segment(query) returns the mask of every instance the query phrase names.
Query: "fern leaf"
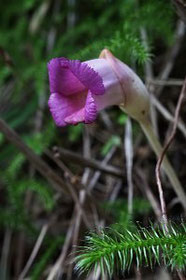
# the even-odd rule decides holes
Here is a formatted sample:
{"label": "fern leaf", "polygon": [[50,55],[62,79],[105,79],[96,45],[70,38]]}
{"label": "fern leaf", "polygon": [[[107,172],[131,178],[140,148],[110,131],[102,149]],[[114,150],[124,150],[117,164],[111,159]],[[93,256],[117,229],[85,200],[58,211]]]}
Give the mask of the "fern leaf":
{"label": "fern leaf", "polygon": [[120,234],[119,232],[111,230],[103,231],[99,234],[92,233],[86,237],[86,246],[81,248],[79,252],[81,254],[75,258],[77,263],[76,268],[80,273],[88,272],[100,266],[102,275],[106,273],[110,276],[112,275],[114,271],[125,271],[130,269],[134,259],[138,267],[144,264],[153,268],[155,263],[159,264],[163,262],[167,266],[168,266],[172,269],[186,270],[186,232],[185,225],[182,224],[180,227],[170,225],[168,234],[165,232],[163,226],[155,228],[152,225],[150,229],[141,228],[135,233],[127,229],[124,233]]}

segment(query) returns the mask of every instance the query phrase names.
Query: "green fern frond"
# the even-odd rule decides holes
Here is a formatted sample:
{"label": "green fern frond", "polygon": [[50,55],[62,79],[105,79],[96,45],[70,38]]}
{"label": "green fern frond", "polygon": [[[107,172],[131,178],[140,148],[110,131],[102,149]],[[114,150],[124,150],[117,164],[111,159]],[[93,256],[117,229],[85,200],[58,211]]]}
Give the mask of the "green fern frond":
{"label": "green fern frond", "polygon": [[137,35],[133,34],[132,34],[131,30],[125,31],[119,31],[117,30],[112,36],[111,38],[96,41],[92,43],[75,54],[70,58],[84,60],[90,59],[93,57],[98,57],[102,49],[107,48],[110,50],[114,53],[121,53],[124,60],[128,62],[131,62],[131,57],[134,61],[135,59],[139,64],[143,64],[150,59],[152,55],[151,54],[149,50],[145,47],[143,43]]}
{"label": "green fern frond", "polygon": [[167,233],[162,226],[154,227],[152,225],[150,229],[140,228],[134,232],[127,230],[123,233],[111,230],[103,231],[99,234],[93,233],[86,237],[86,245],[79,250],[80,255],[75,258],[77,263],[76,268],[80,274],[85,272],[89,273],[92,269],[96,270],[99,266],[102,274],[107,274],[111,277],[114,272],[129,270],[134,260],[138,268],[142,265],[153,267],[154,265],[163,263],[173,269],[177,268],[182,271],[186,269],[186,228],[184,224],[179,227],[174,225],[169,225],[169,231]]}
{"label": "green fern frond", "polygon": [[132,215],[128,213],[128,208],[127,199],[118,199],[112,202],[106,202],[102,205],[105,210],[107,215],[112,215],[114,223],[110,225],[110,227],[120,232],[120,233],[126,230],[126,228],[132,230],[130,231],[135,231],[136,227],[135,223],[134,222],[138,216],[143,215],[143,216],[148,214],[151,210],[151,206],[147,200],[140,198],[134,198],[133,203],[133,211]]}
{"label": "green fern frond", "polygon": [[45,208],[45,209],[49,211],[53,209],[55,202],[51,189],[48,186],[44,181],[37,179],[38,180],[28,179],[25,179],[21,180],[14,185],[13,186],[14,189],[20,199],[22,198],[24,193],[28,190],[31,190],[36,193],[39,199],[43,204]]}

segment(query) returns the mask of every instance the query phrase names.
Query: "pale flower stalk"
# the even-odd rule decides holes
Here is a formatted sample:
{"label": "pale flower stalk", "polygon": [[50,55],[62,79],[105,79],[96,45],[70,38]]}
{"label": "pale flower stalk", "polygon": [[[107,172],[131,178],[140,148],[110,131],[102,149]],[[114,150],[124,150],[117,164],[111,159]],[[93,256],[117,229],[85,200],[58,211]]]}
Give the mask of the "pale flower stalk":
{"label": "pale flower stalk", "polygon": [[[159,158],[162,152],[162,147],[155,134],[154,133],[149,117],[149,110],[150,106],[149,101],[149,95],[146,88],[142,82],[136,74],[126,65],[113,56],[108,50],[103,50],[100,55],[101,58],[105,58],[108,61],[115,72],[122,87],[125,95],[124,103],[120,105],[120,108],[130,116],[139,122],[152,148]],[[186,195],[182,186],[179,180],[175,171],[169,161],[165,155],[162,165],[163,168],[172,185],[173,188],[179,199],[182,204],[183,208],[186,209]],[[126,80],[126,72],[128,76]]]}

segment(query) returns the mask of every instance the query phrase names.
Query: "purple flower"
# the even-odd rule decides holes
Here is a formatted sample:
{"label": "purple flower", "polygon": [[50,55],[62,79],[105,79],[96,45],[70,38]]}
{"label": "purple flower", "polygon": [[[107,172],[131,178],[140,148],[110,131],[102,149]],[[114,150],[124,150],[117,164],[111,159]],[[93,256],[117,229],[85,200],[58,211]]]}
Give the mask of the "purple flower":
{"label": "purple flower", "polygon": [[126,103],[127,92],[131,92],[136,89],[136,80],[138,89],[141,87],[143,91],[143,84],[134,72],[127,66],[118,60],[107,50],[103,50],[99,59],[95,59],[84,62],[80,62],[79,60],[71,60],[64,58],[54,58],[48,63],[48,67],[50,87],[51,94],[48,102],[50,110],[56,125],[61,126],[65,126],[72,123],[74,125],[83,122],[88,124],[94,122],[99,111],[104,108],[113,105],[121,105]]}

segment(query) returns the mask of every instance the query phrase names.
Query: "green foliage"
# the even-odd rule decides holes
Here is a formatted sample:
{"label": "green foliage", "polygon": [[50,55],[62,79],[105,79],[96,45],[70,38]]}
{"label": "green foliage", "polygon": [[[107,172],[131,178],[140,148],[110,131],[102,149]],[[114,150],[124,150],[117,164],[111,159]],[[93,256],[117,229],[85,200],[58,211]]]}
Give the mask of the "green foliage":
{"label": "green foliage", "polygon": [[33,136],[31,135],[24,137],[24,139],[28,146],[29,146],[39,155],[41,155],[45,149],[49,146],[53,139],[55,135],[55,127],[53,122],[48,122],[47,126],[44,128],[43,128],[42,132],[35,133]]}
{"label": "green foliage", "polygon": [[[8,163],[8,167],[6,168],[6,172],[0,172],[1,176],[1,179],[6,187],[6,207],[0,207],[0,224],[6,227],[9,227],[16,230],[25,230],[30,232],[31,234],[36,232],[34,225],[33,225],[27,210],[25,207],[25,200],[24,198],[27,192],[28,191],[34,193],[37,200],[41,202],[41,204],[46,211],[51,211],[54,206],[54,200],[52,191],[47,182],[40,178],[36,177],[32,178],[28,175],[25,175],[25,170],[23,174],[23,170],[25,169],[25,164],[27,160],[24,155],[16,151],[13,147],[8,145],[0,155],[1,160],[5,163]],[[41,155],[46,148],[51,142],[54,136],[54,126],[52,122],[49,122],[47,127],[43,128],[42,133],[36,133],[32,135],[27,135],[23,137],[25,142],[38,154]],[[5,139],[2,138],[1,145],[3,145]],[[47,133],[49,129],[50,133]]]}
{"label": "green foliage", "polygon": [[119,116],[117,121],[120,125],[124,125],[126,122],[128,118],[128,117],[126,114],[125,115],[123,111]]}
{"label": "green foliage", "polygon": [[[119,217],[120,213],[123,212],[127,212],[128,207],[127,200],[125,199],[119,199],[112,202],[106,202],[104,206],[106,210],[113,213],[115,217]],[[147,200],[140,198],[135,197],[133,201],[133,215],[141,215],[148,214],[151,209],[151,206]]]}
{"label": "green foliage", "polygon": [[54,200],[51,189],[49,187],[44,181],[25,178],[21,178],[18,182],[18,180],[3,178],[3,174],[1,177],[6,187],[7,197],[6,196],[7,202],[7,208],[0,206],[0,224],[9,228],[17,230],[25,230],[31,233],[36,233],[36,230],[33,224],[27,209],[26,208],[24,196],[28,190],[34,192],[36,196],[41,202],[46,211],[51,211],[54,206]]}
{"label": "green foliage", "polygon": [[119,199],[115,201],[111,202],[106,202],[103,206],[106,211],[108,215],[112,214],[114,222],[110,227],[120,231],[124,228],[125,229],[135,230],[136,228],[134,222],[138,216],[138,219],[140,215],[146,215],[150,212],[151,208],[151,206],[147,200],[140,198],[134,198],[133,203],[133,210],[132,214],[128,214],[128,204],[126,199]]}
{"label": "green foliage", "polygon": [[41,201],[43,204],[45,209],[49,211],[53,209],[54,205],[54,200],[53,198],[51,189],[43,182],[38,180],[37,181],[30,179],[26,179],[19,182],[19,185],[13,186],[12,187],[15,191],[17,193],[17,197],[23,197],[23,195],[26,191],[27,190],[31,190],[36,193],[38,197]]}
{"label": "green foliage", "polygon": [[178,269],[182,271],[186,271],[186,227],[184,223],[178,227],[170,224],[167,232],[162,225],[157,227],[151,226],[151,229],[140,228],[134,232],[126,230],[121,233],[117,231],[109,230],[103,230],[100,234],[92,233],[86,237],[86,244],[79,251],[80,255],[76,257],[77,269],[80,273],[86,272],[87,273],[93,269],[96,271],[100,266],[102,277],[107,274],[111,277],[116,270],[116,272],[130,270],[132,263],[135,262],[137,267],[144,265],[153,268],[156,264],[160,265],[162,263],[172,269]]}
{"label": "green foliage", "polygon": [[121,141],[120,137],[116,135],[112,135],[110,139],[104,144],[102,149],[101,154],[104,156],[109,152],[111,148],[115,146],[119,146],[121,145]]}
{"label": "green foliage", "polygon": [[[0,172],[2,181],[6,187],[7,193],[7,204],[6,208],[0,208],[0,224],[9,227],[16,229],[22,229],[34,231],[31,221],[26,208],[25,210],[24,198],[28,190],[31,192],[36,194],[36,198],[40,201],[46,211],[51,211],[54,206],[54,201],[53,194],[50,187],[48,186],[47,182],[40,178],[36,177],[32,178],[28,175],[25,175],[25,170],[23,174],[23,170],[25,169],[25,164],[27,160],[24,155],[16,151],[13,147],[8,145],[0,155],[0,159],[6,163],[8,163],[8,167],[6,168],[6,172]],[[31,135],[27,135],[23,137],[26,144],[30,146],[37,154],[41,155],[51,142],[54,136],[55,132],[53,123],[49,122],[47,126],[43,128],[42,132]],[[1,144],[2,146],[5,139],[2,139]],[[49,129],[50,133],[47,133]]]}
{"label": "green foliage", "polygon": [[82,134],[83,126],[82,124],[78,124],[77,126],[70,126],[68,129],[68,137],[71,142],[76,142],[78,139],[79,141],[79,139]]}
{"label": "green foliage", "polygon": [[[149,1],[145,1],[139,5],[138,5],[137,1],[115,1],[118,3],[111,2],[101,15],[102,20],[95,22],[91,29],[95,29],[102,30],[101,34],[96,34],[95,40],[91,40],[91,44],[89,44],[71,56],[73,58],[85,60],[93,57],[97,57],[103,48],[107,47],[123,60],[129,63],[136,61],[142,64],[146,62],[152,55],[151,51],[154,40],[160,37],[163,38],[165,44],[169,44],[173,38],[173,12],[170,3],[163,2],[160,0],[157,1],[151,0]],[[80,36],[81,32],[84,33],[91,23],[90,19],[89,22],[84,23],[73,29],[72,34],[76,36],[75,32]],[[140,28],[146,28],[149,40],[149,44],[148,49],[145,47],[141,38],[141,32]],[[109,19],[117,15],[118,22],[114,24],[114,26],[109,25],[110,32],[107,33]],[[66,40],[64,35],[60,42],[61,45]],[[96,32],[92,32],[93,36]]]}

